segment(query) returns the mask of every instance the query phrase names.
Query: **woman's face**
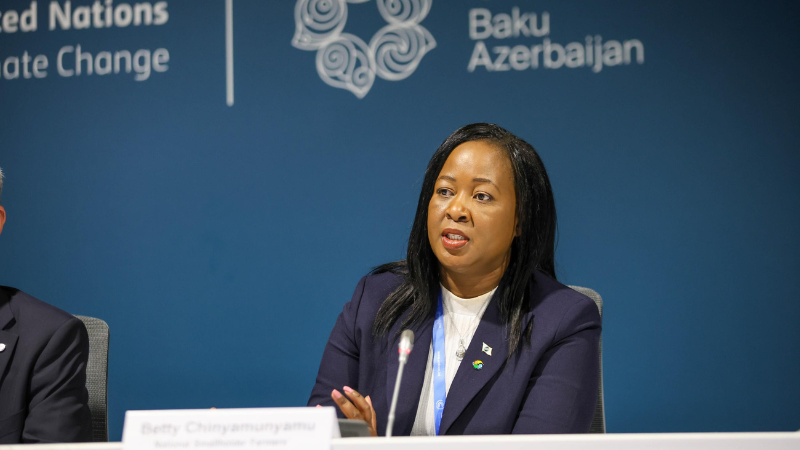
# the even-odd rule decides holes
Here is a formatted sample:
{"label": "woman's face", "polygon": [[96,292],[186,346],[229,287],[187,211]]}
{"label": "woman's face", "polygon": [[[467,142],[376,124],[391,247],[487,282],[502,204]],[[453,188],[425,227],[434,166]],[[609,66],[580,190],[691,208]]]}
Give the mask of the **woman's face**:
{"label": "woman's face", "polygon": [[433,196],[429,204],[427,221],[429,242],[443,270],[464,275],[482,276],[504,270],[508,263],[511,244],[517,233],[516,202],[512,165],[505,152],[489,141],[470,141],[457,146],[448,157],[436,181]]}

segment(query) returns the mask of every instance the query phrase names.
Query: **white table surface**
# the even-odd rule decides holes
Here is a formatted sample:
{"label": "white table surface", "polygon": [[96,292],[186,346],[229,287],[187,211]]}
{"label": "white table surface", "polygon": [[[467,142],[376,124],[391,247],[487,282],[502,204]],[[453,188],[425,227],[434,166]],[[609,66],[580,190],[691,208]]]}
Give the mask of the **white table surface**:
{"label": "white table surface", "polygon": [[[332,450],[362,450],[370,448],[401,450],[518,450],[534,448],[538,450],[692,450],[800,450],[800,432],[761,432],[757,433],[680,433],[622,434],[545,435],[477,436],[417,437],[375,438],[354,438],[338,439],[333,441]],[[0,445],[1,450],[122,450],[122,443],[118,442],[104,443],[50,444]]]}

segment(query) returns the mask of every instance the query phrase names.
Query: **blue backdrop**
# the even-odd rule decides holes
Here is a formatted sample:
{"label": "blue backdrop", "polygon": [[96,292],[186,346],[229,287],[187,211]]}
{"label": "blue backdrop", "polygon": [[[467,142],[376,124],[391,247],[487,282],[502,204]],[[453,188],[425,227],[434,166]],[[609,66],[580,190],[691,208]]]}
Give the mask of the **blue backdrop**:
{"label": "blue backdrop", "polygon": [[[310,33],[328,5],[317,5],[317,16],[303,16],[305,1],[232,1],[233,78],[226,78],[226,15],[225,0],[149,2],[151,16],[118,1],[94,15],[89,2],[38,1],[34,23],[29,1],[2,1],[0,23],[0,166],[7,174],[2,199],[9,218],[0,240],[0,284],[15,286],[73,313],[102,317],[112,329],[109,387],[111,438],[119,440],[125,409],[281,406],[306,404],[326,338],[360,276],[377,264],[402,258],[427,158],[451,131],[473,121],[494,121],[531,142],[540,152],[551,176],[559,214],[558,274],[562,282],[595,288],[605,298],[604,367],[607,420],[609,432],[792,430],[800,428],[800,308],[795,287],[800,263],[800,157],[797,2],[693,2],[480,0],[411,2],[416,9],[392,22],[374,1],[347,4],[346,17],[332,13],[325,33]],[[369,40],[405,32],[413,58],[394,68]],[[353,71],[335,72],[336,44],[350,49]],[[84,57],[80,76],[74,70],[78,44]],[[600,45],[603,66],[595,70]]]}

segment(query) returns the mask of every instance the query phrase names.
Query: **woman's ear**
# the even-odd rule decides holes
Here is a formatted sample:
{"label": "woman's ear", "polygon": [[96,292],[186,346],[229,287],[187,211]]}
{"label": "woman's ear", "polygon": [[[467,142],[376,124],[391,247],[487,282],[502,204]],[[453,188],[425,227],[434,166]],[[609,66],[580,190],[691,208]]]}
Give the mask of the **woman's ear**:
{"label": "woman's ear", "polygon": [[515,230],[514,237],[517,237],[521,235],[521,225],[518,217],[515,217]]}

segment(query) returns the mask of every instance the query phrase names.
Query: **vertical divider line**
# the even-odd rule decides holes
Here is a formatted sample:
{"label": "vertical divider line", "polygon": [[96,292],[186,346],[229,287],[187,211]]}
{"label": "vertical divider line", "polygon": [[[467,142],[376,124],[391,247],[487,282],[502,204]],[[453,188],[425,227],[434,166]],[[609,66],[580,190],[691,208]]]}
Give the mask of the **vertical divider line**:
{"label": "vertical divider line", "polygon": [[225,0],[225,8],[226,14],[225,21],[226,43],[226,102],[228,106],[232,106],[234,103],[234,85],[233,62],[233,5],[232,7],[233,0]]}

